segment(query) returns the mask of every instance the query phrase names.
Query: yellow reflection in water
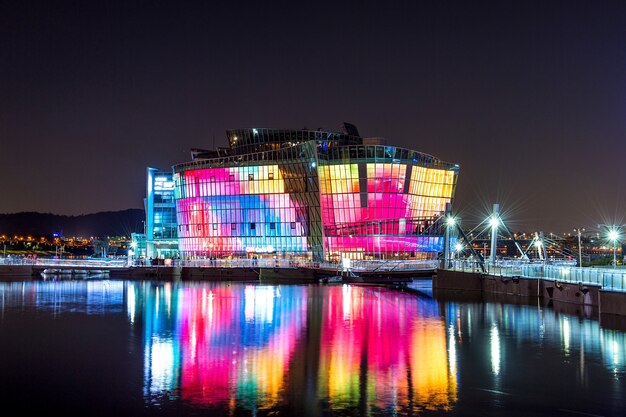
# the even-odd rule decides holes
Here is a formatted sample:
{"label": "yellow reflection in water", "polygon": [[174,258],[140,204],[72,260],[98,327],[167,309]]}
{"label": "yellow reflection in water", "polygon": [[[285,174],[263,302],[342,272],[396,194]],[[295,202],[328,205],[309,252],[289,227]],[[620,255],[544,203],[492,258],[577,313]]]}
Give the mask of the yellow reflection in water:
{"label": "yellow reflection in water", "polygon": [[367,405],[368,409],[374,408],[391,412],[408,407],[416,409],[441,410],[450,409],[457,398],[457,385],[456,376],[449,366],[445,322],[438,317],[423,317],[413,299],[388,292],[378,292],[360,287],[329,288],[329,296],[322,320],[319,384],[319,396],[328,398],[329,406],[336,410]]}
{"label": "yellow reflection in water", "polygon": [[411,369],[414,397],[417,401],[423,404],[426,409],[449,409],[451,404],[457,400],[457,385],[456,374],[451,372],[448,362],[446,343],[446,329],[444,321],[438,318],[431,318],[427,319],[415,319],[413,328],[411,350]]}

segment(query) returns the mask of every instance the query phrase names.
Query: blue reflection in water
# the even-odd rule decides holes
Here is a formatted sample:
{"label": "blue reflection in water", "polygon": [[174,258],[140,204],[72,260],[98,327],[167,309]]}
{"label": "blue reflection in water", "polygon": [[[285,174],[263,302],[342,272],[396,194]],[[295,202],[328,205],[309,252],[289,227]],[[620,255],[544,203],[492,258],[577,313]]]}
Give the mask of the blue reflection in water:
{"label": "blue reflection in water", "polygon": [[459,383],[464,387],[463,392],[474,395],[471,400],[460,395],[457,409],[476,410],[482,407],[515,408],[522,415],[526,413],[545,415],[564,413],[587,413],[605,415],[621,415],[626,405],[626,370],[625,359],[626,333],[602,328],[597,321],[573,315],[558,313],[549,308],[534,306],[487,303],[483,304],[446,302],[444,310],[448,327],[449,345],[456,346],[450,355],[458,358]]}
{"label": "blue reflection in water", "polygon": [[45,282],[34,281],[24,282],[8,282],[0,283],[0,289],[2,308],[13,308],[17,306],[31,308],[35,310],[60,314],[70,312],[92,314],[119,313],[124,312],[124,292],[125,284],[121,281],[95,280],[93,281],[67,281]]}
{"label": "blue reflection in water", "polygon": [[[12,378],[39,369],[38,384],[45,383],[56,397],[40,404],[56,404],[82,368],[90,373],[71,389],[82,392],[81,398],[96,398],[94,405],[86,401],[81,407],[107,407],[105,394],[114,397],[120,413],[189,414],[212,412],[230,415],[280,413],[290,415],[403,415],[407,414],[498,415],[554,415],[578,413],[622,416],[626,407],[626,333],[601,327],[597,321],[558,312],[544,306],[459,302],[433,299],[428,292],[418,296],[379,288],[355,286],[285,286],[203,283],[128,282],[108,281],[27,282],[0,283],[2,378]],[[25,337],[21,329],[42,333],[41,340],[22,353]],[[20,386],[20,390],[40,392],[33,381],[31,386]],[[11,402],[17,391],[9,391],[2,399]],[[46,332],[51,323],[56,323],[53,332]],[[63,355],[63,349],[81,354]],[[105,342],[92,343],[94,337]]]}

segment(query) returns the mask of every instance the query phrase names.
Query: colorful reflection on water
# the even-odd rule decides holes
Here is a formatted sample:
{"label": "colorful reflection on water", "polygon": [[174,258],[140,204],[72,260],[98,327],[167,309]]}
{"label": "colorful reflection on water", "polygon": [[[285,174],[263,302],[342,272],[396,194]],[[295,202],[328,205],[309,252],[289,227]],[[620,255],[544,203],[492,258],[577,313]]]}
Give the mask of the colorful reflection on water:
{"label": "colorful reflection on water", "polygon": [[[79,316],[86,319],[76,325],[77,342],[81,347],[81,326],[102,326],[110,319],[119,335],[110,343],[125,344],[141,354],[107,358],[107,349],[92,360],[107,361],[128,387],[119,390],[120,397],[134,386],[141,404],[126,404],[154,414],[212,412],[226,415],[271,414],[323,415],[496,414],[513,408],[524,414],[555,415],[565,411],[617,415],[626,408],[626,333],[602,328],[597,321],[539,306],[454,302],[370,286],[310,286],[102,281],[0,283],[1,331],[14,331],[16,320],[49,319],[53,323]],[[122,364],[134,369],[140,360],[139,373],[124,370]]]}
{"label": "colorful reflection on water", "polygon": [[367,409],[383,410],[390,413],[411,405],[432,409],[449,409],[456,401],[456,376],[451,371],[446,352],[446,332],[445,321],[437,313],[435,304],[422,302],[414,297],[399,293],[354,286],[326,288],[323,312],[321,316],[321,340],[318,397],[327,398],[331,409],[358,408],[361,403],[367,403]]}
{"label": "colorful reflection on water", "polygon": [[[133,284],[128,287],[128,317],[132,321],[142,314],[145,324],[145,395],[149,402],[158,405],[163,395],[177,395],[192,406],[233,410],[240,408],[251,410],[281,408],[289,395],[310,395],[302,401],[315,404],[317,398],[324,399],[329,409],[338,411],[365,406],[377,410],[398,410],[413,404],[415,409],[449,409],[456,399],[456,376],[451,372],[446,351],[446,327],[444,319],[437,314],[436,304],[397,292],[347,285],[326,287],[198,284],[178,286],[166,283],[161,286]],[[305,386],[313,388],[312,392],[298,393]]]}

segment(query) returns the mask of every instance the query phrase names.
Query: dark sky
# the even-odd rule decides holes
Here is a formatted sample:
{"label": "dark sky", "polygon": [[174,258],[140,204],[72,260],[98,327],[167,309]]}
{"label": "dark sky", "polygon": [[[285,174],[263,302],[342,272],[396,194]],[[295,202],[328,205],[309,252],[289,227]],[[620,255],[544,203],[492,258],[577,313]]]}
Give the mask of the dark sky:
{"label": "dark sky", "polygon": [[324,3],[318,2],[243,2],[123,1],[39,2],[7,1],[0,4],[0,212],[36,211],[77,214],[142,207],[146,166],[166,168],[189,159],[191,147],[226,146],[225,129],[239,127],[281,127],[337,130],[342,120],[356,124],[363,136],[385,136],[395,144],[428,153],[461,166],[454,207],[468,223],[475,222],[495,201],[500,203],[512,228],[564,232],[576,227],[626,221],[626,1],[413,2]]}

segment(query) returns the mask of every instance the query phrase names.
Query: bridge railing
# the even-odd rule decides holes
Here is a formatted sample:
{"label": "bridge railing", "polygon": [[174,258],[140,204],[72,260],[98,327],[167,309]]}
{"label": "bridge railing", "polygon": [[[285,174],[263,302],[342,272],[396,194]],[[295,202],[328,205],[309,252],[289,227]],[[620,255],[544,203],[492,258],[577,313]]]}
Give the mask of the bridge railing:
{"label": "bridge railing", "polygon": [[77,267],[75,268],[86,267],[120,268],[128,266],[126,258],[112,259],[72,259],[50,258],[9,257],[4,258],[0,258],[0,265],[21,265],[42,266]]}
{"label": "bridge railing", "polygon": [[615,291],[626,291],[626,271],[606,268],[596,268],[564,267],[546,266],[544,273],[544,278],[548,278],[563,282],[578,283],[590,285],[600,285],[604,290]]}
{"label": "bridge railing", "polygon": [[351,270],[356,272],[361,271],[386,272],[411,271],[435,270],[438,264],[437,260],[433,259],[431,260],[359,260],[351,262]]}
{"label": "bridge railing", "polygon": [[[494,264],[485,263],[485,272],[490,275],[501,276],[516,276],[528,278],[538,278],[549,279],[561,282],[576,283],[587,285],[597,285],[608,291],[626,291],[626,270],[622,269],[579,267],[573,266],[567,262],[560,264],[548,264],[524,261],[506,260],[508,261],[498,261]],[[448,262],[448,269],[467,272],[482,272],[478,262],[464,259],[456,259]]]}
{"label": "bridge railing", "polygon": [[0,265],[32,265],[33,262],[32,259],[19,257],[7,257],[5,258],[0,258]]}
{"label": "bridge railing", "polygon": [[120,268],[128,266],[126,259],[45,259],[37,258],[33,265],[42,266],[54,266],[77,267],[92,267],[115,268]]}
{"label": "bridge railing", "polygon": [[[343,269],[341,263],[322,262],[282,259],[190,259],[188,260],[169,260],[167,263],[155,265],[145,261],[135,261],[134,266],[171,266],[192,267],[215,268],[301,268],[335,270],[339,271]],[[437,266],[437,260],[399,260],[377,261],[364,261],[352,261],[349,269],[355,272],[365,272],[378,271],[383,272],[435,270]]]}
{"label": "bridge railing", "polygon": [[[174,260],[164,265],[156,265],[160,266],[200,267],[205,268],[278,268],[319,267],[319,263],[281,259],[195,259],[188,259],[184,260]],[[135,262],[135,266],[151,266],[144,261],[143,265],[139,262]]]}

